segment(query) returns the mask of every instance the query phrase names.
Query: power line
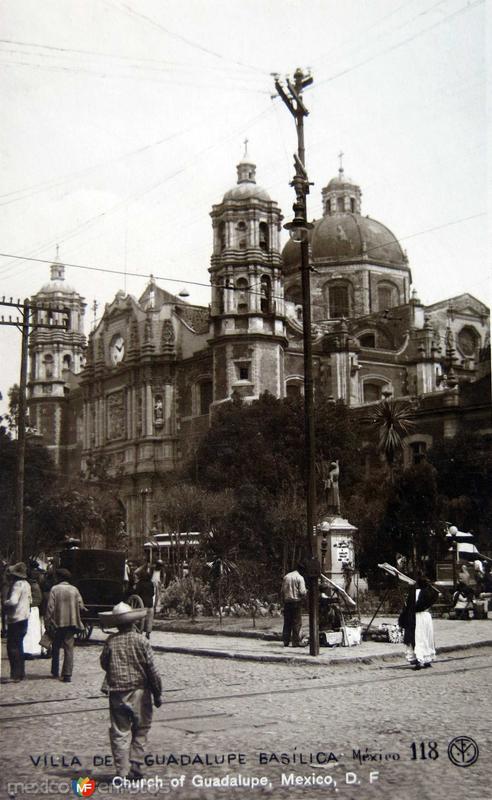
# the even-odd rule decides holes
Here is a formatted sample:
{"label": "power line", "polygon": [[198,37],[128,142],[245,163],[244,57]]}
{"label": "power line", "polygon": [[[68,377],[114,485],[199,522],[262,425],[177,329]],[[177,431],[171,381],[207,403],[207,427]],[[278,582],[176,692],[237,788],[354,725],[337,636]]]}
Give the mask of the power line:
{"label": "power line", "polygon": [[[134,194],[120,201],[108,209],[94,216],[89,218],[74,228],[50,241],[44,243],[40,246],[34,248],[34,251],[41,251],[52,245],[62,243],[75,236],[84,228],[95,223],[118,209],[158,188],[169,180],[186,171],[190,165],[199,159],[207,152],[217,147],[245,130],[245,127],[249,127],[267,114],[271,112],[271,105],[268,105],[258,114],[253,117],[245,123],[238,129],[229,133],[197,153],[193,158],[188,160],[184,165],[172,173],[167,175],[161,180],[142,191]],[[10,266],[10,263],[0,268],[0,272]]]}
{"label": "power line", "polygon": [[[64,262],[64,266],[79,269],[85,269],[94,272],[99,272],[107,274],[124,275],[141,278],[148,277],[148,273],[145,275],[139,272],[131,272],[108,267],[94,266]],[[478,218],[484,216],[486,212],[481,212],[477,214],[450,221],[446,223],[419,231],[401,238],[401,240],[413,238],[463,222]],[[156,280],[203,287],[210,287],[210,282],[206,283],[202,282],[157,275],[153,273]],[[0,256],[17,260],[26,261],[51,265],[54,262],[51,260],[25,256],[15,254],[0,252]],[[388,244],[393,244],[395,240],[393,239],[385,243],[381,243],[375,248],[370,248],[368,252]],[[232,289],[235,287],[222,287]]]}
{"label": "power line", "polygon": [[133,8],[125,3],[111,3],[105,0],[107,5],[129,15],[136,17],[143,20],[154,27],[163,32],[168,36],[184,43],[191,47],[214,57],[252,70],[265,75],[268,73],[256,66],[249,64],[227,57],[222,54],[208,48],[180,34],[170,30],[152,18],[140,12],[138,12]]}
{"label": "power line", "polygon": [[104,79],[128,80],[129,79],[158,83],[167,85],[171,83],[175,86],[192,87],[200,89],[208,89],[230,91],[240,91],[258,94],[270,95],[270,91],[255,88],[248,86],[239,86],[237,85],[227,86],[222,82],[219,84],[199,83],[191,77],[190,82],[180,82],[171,76],[166,80],[160,79],[155,77],[126,74],[118,74],[92,70],[81,67],[74,68],[60,65],[52,65],[40,63],[10,60],[1,62],[5,66],[18,66],[27,67],[54,72],[61,72],[75,74],[85,74]]}
{"label": "power line", "polygon": [[[163,69],[189,69],[209,70],[221,73],[223,75],[230,75],[230,67],[215,66],[208,64],[204,64],[194,67],[190,63],[152,58],[135,56],[135,57],[82,49],[70,48],[33,42],[27,42],[19,40],[0,38],[0,44],[16,45],[23,48],[31,47],[49,51],[49,53],[26,53],[31,55],[48,57],[50,55],[55,58],[58,53],[65,55],[86,55],[98,58],[110,59],[125,62],[132,66],[139,66],[142,64],[154,64],[159,66]],[[249,73],[245,73],[240,77],[245,80],[250,79],[255,81],[256,77]],[[14,51],[8,51],[24,53],[26,51]]]}
{"label": "power line", "polygon": [[349,73],[368,63],[413,41],[428,32],[456,17],[473,9],[478,6],[483,4],[485,0],[476,0],[473,2],[469,2],[467,6],[462,7],[456,11],[449,14],[443,19],[438,21],[409,37],[386,48],[339,72],[325,79],[318,80],[315,87],[309,90],[316,91],[319,86],[332,81]]}

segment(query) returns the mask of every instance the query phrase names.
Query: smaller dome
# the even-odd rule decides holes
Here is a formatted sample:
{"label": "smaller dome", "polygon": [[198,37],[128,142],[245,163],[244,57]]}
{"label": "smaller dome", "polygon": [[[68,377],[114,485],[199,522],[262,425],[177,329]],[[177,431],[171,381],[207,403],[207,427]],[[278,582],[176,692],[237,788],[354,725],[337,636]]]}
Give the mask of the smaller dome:
{"label": "smaller dome", "polygon": [[247,147],[248,140],[246,138],[245,143],[245,151],[243,157],[237,165],[237,185],[225,193],[223,197],[223,202],[230,200],[234,200],[238,201],[245,200],[256,199],[269,202],[271,199],[267,191],[256,184],[256,166],[248,156]]}
{"label": "smaller dome", "polygon": [[255,183],[247,182],[243,182],[229,190],[224,194],[223,201],[234,200],[257,199],[265,201],[272,201],[267,191]]}
{"label": "smaller dome", "polygon": [[326,189],[344,189],[353,187],[358,185],[348,177],[344,175],[342,171],[339,175],[331,179],[327,185]]}
{"label": "smaller dome", "polygon": [[49,282],[43,285],[39,293],[48,294],[74,294],[75,290],[73,287],[65,282],[65,269],[64,265],[57,261],[52,264],[50,268],[51,272],[51,278]]}

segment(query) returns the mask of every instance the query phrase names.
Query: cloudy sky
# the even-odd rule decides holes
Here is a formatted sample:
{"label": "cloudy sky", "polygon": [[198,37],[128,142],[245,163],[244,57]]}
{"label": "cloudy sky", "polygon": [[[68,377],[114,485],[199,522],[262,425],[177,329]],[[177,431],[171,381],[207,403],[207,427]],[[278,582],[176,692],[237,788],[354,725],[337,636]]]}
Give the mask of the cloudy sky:
{"label": "cloudy sky", "polygon": [[[66,280],[87,299],[86,331],[104,306],[120,288],[139,296],[152,272],[161,286],[178,293],[186,284],[192,302],[209,303],[208,272],[212,238],[209,212],[236,180],[235,166],[243,154],[245,138],[257,169],[257,178],[290,218],[293,193],[289,186],[296,140],[293,119],[275,93],[272,73],[289,76],[298,66],[311,69],[315,82],[304,96],[310,114],[306,121],[307,169],[314,184],[308,203],[309,217],[321,216],[321,188],[336,174],[341,150],[346,174],[362,185],[364,212],[388,225],[408,252],[415,287],[426,304],[467,291],[487,302],[489,268],[486,261],[486,0],[185,0],[2,0],[0,20],[0,96],[2,100],[0,225],[0,296],[26,297],[46,282],[58,242],[62,261],[78,266],[67,267]],[[1,393],[18,380],[20,335],[15,328],[0,327]]]}

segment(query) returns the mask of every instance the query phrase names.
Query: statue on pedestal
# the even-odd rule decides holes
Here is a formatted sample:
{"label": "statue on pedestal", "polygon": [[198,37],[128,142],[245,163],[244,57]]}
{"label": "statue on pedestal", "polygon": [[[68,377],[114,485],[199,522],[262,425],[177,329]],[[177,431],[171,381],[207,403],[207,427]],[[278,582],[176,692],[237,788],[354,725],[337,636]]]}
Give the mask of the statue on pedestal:
{"label": "statue on pedestal", "polygon": [[339,473],[339,460],[330,462],[324,461],[321,462],[320,469],[325,495],[327,510],[329,514],[340,515]]}

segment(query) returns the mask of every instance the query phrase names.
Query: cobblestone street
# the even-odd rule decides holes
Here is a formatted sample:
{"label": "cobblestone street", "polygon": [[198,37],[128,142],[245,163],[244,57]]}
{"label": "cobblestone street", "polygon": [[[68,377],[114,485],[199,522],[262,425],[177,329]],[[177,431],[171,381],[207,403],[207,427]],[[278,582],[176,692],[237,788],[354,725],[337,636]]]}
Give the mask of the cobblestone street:
{"label": "cobblestone street", "polygon": [[[489,800],[492,796],[489,765],[492,754],[492,735],[490,723],[490,647],[442,653],[432,669],[415,672],[399,661],[386,662],[381,660],[319,667],[300,664],[242,662],[171,653],[155,654],[165,687],[165,704],[155,712],[148,748],[147,776],[175,780],[176,786],[165,783],[157,796],[173,795],[178,800],[244,799],[254,797],[359,800],[412,800],[465,798],[469,800]],[[40,659],[27,663],[28,680],[23,684],[2,685],[1,707],[3,768],[1,798],[33,796],[36,782],[38,796],[61,797],[74,796],[68,784],[73,777],[89,775],[99,783],[111,777],[107,701],[100,691],[103,674],[98,665],[99,643],[77,648],[73,683],[68,685],[49,678],[49,662]],[[454,737],[471,736],[479,747],[478,759],[468,767],[451,762],[447,747]],[[263,778],[266,785],[200,787],[200,779],[240,776],[244,779]],[[125,790],[115,794],[119,797],[136,796],[136,791]],[[94,796],[103,796],[104,786],[99,785]],[[13,784],[31,783],[29,791]],[[195,765],[185,763],[198,754]],[[201,766],[208,756],[213,765]],[[224,755],[226,764],[215,765]],[[170,755],[178,761],[169,766]]]}

